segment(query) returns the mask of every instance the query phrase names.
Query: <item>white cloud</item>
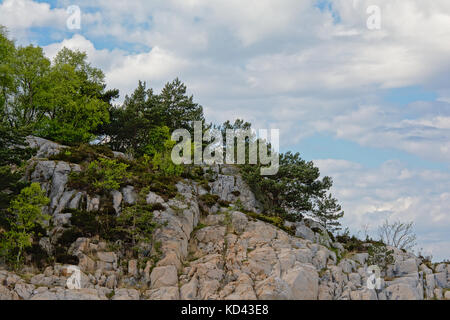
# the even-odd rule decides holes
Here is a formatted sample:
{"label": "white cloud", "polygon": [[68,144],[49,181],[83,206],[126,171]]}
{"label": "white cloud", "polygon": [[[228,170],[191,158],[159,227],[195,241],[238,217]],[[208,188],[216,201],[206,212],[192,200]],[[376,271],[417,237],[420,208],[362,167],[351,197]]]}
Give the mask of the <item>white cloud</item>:
{"label": "white cloud", "polygon": [[13,30],[19,29],[20,30],[32,27],[54,26],[59,24],[64,25],[67,17],[65,10],[61,9],[51,9],[49,4],[37,2],[29,0],[5,0],[0,5],[0,20],[2,25],[4,25]]}
{"label": "white cloud", "polygon": [[[118,87],[123,95],[131,92],[139,80],[147,81],[150,87],[158,88],[178,75],[205,110],[208,120],[220,122],[232,118],[243,117],[259,127],[281,127],[281,146],[296,144],[302,138],[318,133],[325,133],[366,146],[401,150],[429,160],[450,164],[450,2],[446,0],[362,0],[356,1],[332,0],[334,13],[339,16],[336,23],[332,13],[314,6],[316,1],[281,0],[223,1],[216,0],[120,1],[99,0],[95,2],[84,0],[77,1],[83,12],[80,34],[65,33],[66,7],[72,3],[68,0],[59,1],[59,9],[51,9],[49,5],[28,0],[5,0],[0,6],[0,22],[10,28],[14,36],[22,43],[32,40],[28,29],[35,26],[52,26],[64,36],[44,49],[51,57],[63,46],[85,50],[93,64],[104,69],[109,87]],[[347,215],[347,222],[354,225],[368,221],[374,222],[387,215],[416,220],[424,244],[448,256],[450,252],[439,247],[448,244],[449,216],[449,171],[412,170],[391,161],[374,170],[350,161],[331,160],[319,161],[322,170],[335,178],[337,197],[343,200]],[[380,96],[381,90],[406,86],[422,87],[439,95],[438,102],[415,102],[401,108],[384,102]],[[382,28],[378,32],[366,29],[366,7],[375,4],[381,7]],[[104,49],[107,40],[113,48],[120,44],[120,49]]]}
{"label": "white cloud", "polygon": [[314,160],[314,163],[321,169],[321,174],[333,177],[334,184],[333,193],[342,203],[345,213],[343,224],[350,227],[354,234],[360,231],[363,225],[369,224],[373,235],[375,237],[377,228],[386,217],[390,220],[414,221],[416,233],[418,234],[418,248],[423,248],[428,252],[432,252],[436,260],[441,260],[450,256],[450,236],[448,232],[450,225],[449,205],[450,201],[450,173],[430,170],[413,170],[404,168],[403,164],[395,161],[389,161],[377,168],[368,168],[356,163],[349,161],[330,159]]}

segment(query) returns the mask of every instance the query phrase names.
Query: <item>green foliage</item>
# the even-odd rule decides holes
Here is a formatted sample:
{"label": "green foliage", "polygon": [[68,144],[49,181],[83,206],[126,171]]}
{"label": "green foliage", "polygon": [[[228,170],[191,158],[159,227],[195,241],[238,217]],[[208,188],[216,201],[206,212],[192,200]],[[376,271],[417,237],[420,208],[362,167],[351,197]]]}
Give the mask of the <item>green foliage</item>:
{"label": "green foliage", "polygon": [[195,227],[193,231],[195,234],[195,232],[204,228],[208,226],[204,224],[199,222]]}
{"label": "green foliage", "polygon": [[121,214],[117,219],[118,223],[116,230],[126,235],[126,239],[129,239],[133,246],[140,242],[150,242],[153,231],[157,225],[156,223],[152,221],[153,217],[153,207],[148,205],[138,204],[128,207],[126,207]]}
{"label": "green foliage", "polygon": [[[29,184],[21,180],[23,174],[21,170],[12,171],[10,166],[0,166],[0,220],[5,217],[6,217],[6,213],[2,215],[2,211],[8,208],[12,198],[20,193],[20,191]],[[0,226],[2,225],[0,222]]]}
{"label": "green foliage", "polygon": [[9,96],[14,92],[15,88],[14,84],[13,69],[12,71],[13,65],[14,57],[16,53],[16,49],[13,42],[7,38],[7,32],[4,27],[0,26],[0,119],[3,119],[5,116],[6,109]]}
{"label": "green foliage", "polygon": [[203,108],[198,104],[193,102],[193,95],[189,96],[186,94],[187,90],[186,86],[177,78],[174,80],[166,84],[159,96],[159,103],[156,110],[157,114],[160,116],[162,123],[172,129],[177,129],[182,128],[192,130],[192,121],[204,121],[203,112]]}
{"label": "green foliage", "polygon": [[15,86],[15,90],[10,102],[13,107],[9,109],[9,119],[14,125],[14,127],[23,127],[33,129],[35,125],[45,117],[45,113],[48,111],[49,95],[48,91],[50,86],[49,77],[51,64],[49,59],[45,57],[42,48],[31,45],[25,47],[20,47],[16,50],[16,54],[13,61],[13,74]]}
{"label": "green foliage", "polygon": [[[21,173],[16,167],[31,156],[31,150],[27,148],[24,139],[28,133],[73,146],[50,158],[79,164],[85,169],[80,173],[72,173],[69,186],[75,189],[84,189],[91,193],[108,193],[128,183],[138,189],[156,192],[166,200],[177,195],[176,183],[183,177],[194,180],[209,192],[212,175],[204,174],[202,167],[175,165],[171,160],[171,152],[175,142],[170,140],[170,133],[176,129],[183,128],[192,132],[193,121],[205,122],[202,106],[194,102],[193,96],[187,94],[187,88],[178,78],[166,84],[160,93],[156,94],[141,81],[131,96],[126,96],[122,106],[113,106],[112,101],[120,96],[117,89],[106,90],[105,77],[102,71],[90,65],[85,53],[63,48],[51,62],[45,55],[42,48],[33,46],[17,47],[7,36],[6,30],[0,26],[0,225],[10,232],[2,236],[7,244],[19,243],[21,252],[30,244],[30,238],[10,226],[10,219],[18,214],[25,215],[12,200],[24,186],[19,181]],[[328,193],[333,183],[330,177],[320,177],[319,169],[311,162],[304,161],[299,154],[288,153],[280,155],[280,167],[278,173],[272,176],[260,176],[261,165],[241,165],[240,170],[245,180],[263,206],[266,214],[246,213],[255,218],[284,228],[284,219],[297,220],[306,215],[312,215],[330,231],[338,230],[343,213],[336,199]],[[106,238],[124,238],[133,243],[138,242],[150,235],[152,228],[151,217],[152,211],[161,209],[140,204],[125,209],[120,221],[106,211],[95,215],[83,212],[74,212],[72,218],[74,227],[68,230],[61,238],[61,242],[70,241],[81,235],[101,234]],[[233,123],[228,121],[218,128],[225,137],[225,129],[251,129],[251,124],[238,119]],[[206,195],[199,198],[205,205],[212,206],[217,203],[226,207],[230,203],[219,200],[217,196]],[[114,150],[132,153],[137,160],[115,159],[109,146]],[[59,246],[56,253],[63,260],[69,261],[71,257]],[[92,146],[87,143],[96,138],[103,141],[108,146]],[[359,246],[356,240],[348,238],[349,247]],[[245,212],[240,199],[236,204],[236,208]],[[5,245],[6,251],[10,252],[19,249]],[[5,211],[11,202],[11,212]],[[246,138],[246,144],[255,137]],[[234,191],[237,198],[240,192]]]}
{"label": "green foliage", "polygon": [[89,163],[86,169],[78,173],[75,172],[71,173],[69,183],[71,187],[81,189],[86,188],[93,193],[104,193],[108,191],[119,189],[123,183],[127,182],[127,179],[131,178],[131,174],[127,171],[128,165],[124,163],[118,162],[114,159],[100,158]]}
{"label": "green foliage", "polygon": [[149,130],[157,125],[155,117],[155,107],[158,102],[157,96],[154,94],[152,89],[146,89],[146,84],[140,81],[138,86],[131,96],[126,96],[122,107],[110,107],[110,123],[103,126],[103,134],[107,135],[110,139],[109,144],[113,150],[125,152],[131,152],[137,155],[142,155],[142,149],[147,146],[149,139]]}
{"label": "green foliage", "polygon": [[108,103],[102,100],[105,86],[103,72],[99,69],[92,67],[87,61],[87,55],[84,53],[63,48],[57,55],[53,62],[52,69],[49,75],[49,80],[51,84],[49,88],[49,95],[48,116],[39,123],[37,131],[39,135],[52,140],[67,144],[75,144],[81,142],[87,142],[94,138],[94,133],[98,126],[109,121]]}
{"label": "green foliage", "polygon": [[22,261],[23,255],[25,249],[32,246],[33,241],[36,236],[42,236],[36,231],[40,229],[47,229],[46,224],[50,218],[50,216],[42,213],[42,207],[48,204],[49,200],[45,195],[38,183],[33,183],[28,187],[24,188],[18,196],[12,200],[9,210],[11,216],[9,220],[10,229],[2,235],[1,244],[1,254],[12,264],[16,267],[19,267]]}
{"label": "green foliage", "polygon": [[219,200],[219,196],[217,195],[209,194],[205,194],[201,196],[200,195],[199,199],[201,202],[209,207],[211,207],[215,205],[218,201]]}
{"label": "green foliage", "polygon": [[263,205],[266,212],[272,212],[289,220],[296,220],[300,219],[305,215],[311,215],[317,218],[324,226],[337,230],[340,224],[337,220],[343,216],[341,208],[336,201],[328,192],[332,185],[332,179],[326,176],[320,179],[320,173],[318,168],[314,166],[313,162],[307,162],[301,158],[298,153],[294,154],[289,152],[280,155],[280,164],[278,173],[271,176],[260,176],[260,165],[242,165],[241,170],[243,177],[255,194],[258,199]]}
{"label": "green foliage", "polygon": [[176,196],[178,192],[176,187],[175,186],[177,180],[170,177],[161,177],[161,178],[153,181],[149,186],[150,190],[156,193],[162,197],[165,201]]}
{"label": "green foliage", "polygon": [[174,145],[175,145],[175,141],[167,139],[164,144],[164,148],[162,152],[156,152],[151,162],[155,170],[158,170],[160,175],[167,176],[180,176],[184,171],[183,167],[172,162],[171,156],[171,152]]}
{"label": "green foliage", "polygon": [[158,153],[162,153],[164,144],[167,139],[167,134],[166,127],[170,131],[181,128],[192,130],[191,125],[193,121],[204,121],[203,112],[202,107],[193,102],[193,97],[186,94],[186,87],[180,80],[176,79],[172,83],[167,83],[159,95],[154,93],[152,89],[147,89],[145,82],[139,81],[138,86],[131,96],[126,96],[122,106],[110,108],[111,121],[110,124],[104,126],[102,133],[110,137],[109,143],[114,150],[126,152],[132,152],[139,157],[145,153],[153,156]]}
{"label": "green foliage", "polygon": [[20,165],[22,161],[27,159],[31,157],[34,151],[26,145],[25,138],[26,132],[18,129],[12,128],[5,124],[0,121],[0,166],[10,165],[11,164]]}
{"label": "green foliage", "polygon": [[91,237],[98,236],[103,239],[112,243],[120,242],[123,249],[137,249],[139,244],[152,242],[152,234],[154,230],[158,225],[153,220],[153,211],[157,209],[153,206],[140,203],[130,206],[124,208],[120,215],[118,216],[111,212],[103,210],[98,212],[91,212],[69,209],[65,210],[64,213],[71,213],[70,226],[64,232],[58,241],[56,250],[57,254],[56,259],[59,262],[74,260],[75,257],[70,256],[67,251],[71,244],[79,237]]}
{"label": "green foliage", "polygon": [[[170,141],[170,131],[169,127],[165,126],[158,126],[150,129],[147,138],[147,145],[143,146],[143,151],[146,155],[150,156],[154,156],[158,153],[163,153],[167,148],[167,141]],[[172,148],[174,144],[169,147]]]}
{"label": "green foliage", "polygon": [[106,146],[102,145],[92,145],[83,143],[78,146],[64,149],[58,154],[49,157],[49,160],[57,160],[72,163],[80,164],[84,162],[91,162],[98,159],[103,157],[112,158],[114,157],[114,153]]}
{"label": "green foliage", "polygon": [[280,217],[276,216],[270,216],[249,211],[244,210],[245,214],[251,217],[261,221],[269,223],[283,230],[292,235],[295,233],[293,229],[287,228],[284,224],[284,219]]}
{"label": "green foliage", "polygon": [[332,233],[341,229],[338,220],[343,217],[344,213],[341,209],[341,206],[338,204],[337,199],[333,198],[330,194],[328,195],[324,195],[318,199],[316,206],[313,210],[313,215],[318,218],[321,223],[326,229]]}
{"label": "green foliage", "polygon": [[354,235],[350,236],[350,232],[347,228],[342,234],[338,234],[336,237],[336,241],[342,244],[347,251],[352,252],[365,252],[367,251],[367,247],[365,245],[366,242],[361,240]]}
{"label": "green foliage", "polygon": [[370,245],[367,248],[369,256],[367,261],[368,265],[375,265],[379,266],[383,271],[387,270],[388,265],[390,265],[394,263],[394,257],[393,255],[394,251],[392,250],[388,250],[387,246],[381,242],[377,243],[375,242]]}
{"label": "green foliage", "polygon": [[74,144],[90,141],[96,132],[97,127],[109,121],[109,113],[108,108],[111,99],[117,97],[117,90],[105,91],[104,75],[101,70],[93,67],[87,62],[87,57],[85,53],[64,48],[60,51],[52,63],[45,55],[42,48],[31,45],[16,48],[13,42],[7,39],[5,31],[2,27],[0,34],[0,114],[9,127],[13,128],[30,130],[36,135],[67,144]]}

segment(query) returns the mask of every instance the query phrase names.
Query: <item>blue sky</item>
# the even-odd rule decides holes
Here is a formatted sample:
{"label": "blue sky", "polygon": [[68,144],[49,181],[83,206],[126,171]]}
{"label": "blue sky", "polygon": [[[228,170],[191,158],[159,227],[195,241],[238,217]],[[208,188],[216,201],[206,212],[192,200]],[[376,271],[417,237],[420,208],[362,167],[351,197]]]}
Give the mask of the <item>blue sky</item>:
{"label": "blue sky", "polygon": [[[297,151],[306,159],[315,161],[322,173],[332,176],[335,184],[333,190],[345,210],[344,224],[355,233],[368,224],[373,235],[384,218],[415,222],[421,248],[438,260],[450,257],[450,61],[450,3],[446,0],[423,1],[419,0],[278,0],[239,1],[235,0],[183,1],[179,0],[157,1],[65,1],[4,0],[0,2],[0,19],[18,44],[25,45],[32,43],[42,46],[49,57],[53,57],[62,46],[87,51],[91,63],[103,69],[109,86],[120,89],[122,98],[136,87],[138,80],[143,80],[157,90],[175,77],[180,77],[198,102],[203,105],[208,120],[217,122],[240,117],[252,122],[256,128],[279,128],[281,132],[281,149]],[[65,23],[68,18],[66,10],[69,5],[78,5],[81,10],[81,30],[68,30]],[[366,9],[373,4],[380,8],[380,30],[370,30],[366,23],[370,17]]]}

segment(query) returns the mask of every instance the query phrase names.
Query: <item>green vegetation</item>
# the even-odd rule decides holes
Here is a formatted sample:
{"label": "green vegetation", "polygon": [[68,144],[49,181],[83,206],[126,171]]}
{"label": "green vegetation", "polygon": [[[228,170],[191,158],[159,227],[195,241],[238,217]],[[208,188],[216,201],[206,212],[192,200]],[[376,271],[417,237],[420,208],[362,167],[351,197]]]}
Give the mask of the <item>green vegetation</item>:
{"label": "green vegetation", "polygon": [[368,265],[375,265],[379,266],[382,270],[382,271],[386,271],[388,266],[394,263],[393,250],[388,250],[386,245],[385,244],[380,242],[381,243],[373,243],[368,246],[368,252],[369,256],[367,261]]}
{"label": "green vegetation", "polygon": [[90,162],[95,160],[101,157],[111,158],[115,157],[113,153],[107,146],[101,145],[91,145],[84,143],[82,144],[62,150],[59,154],[51,156],[48,160],[56,160],[79,164],[86,162]]}
{"label": "green vegetation", "polygon": [[133,246],[140,242],[150,242],[152,233],[156,225],[152,220],[153,218],[153,207],[149,205],[139,204],[128,207],[126,207],[121,214],[117,219],[117,224],[116,231],[124,235],[125,237],[131,244]]}
{"label": "green vegetation", "polygon": [[201,202],[202,203],[209,207],[211,207],[215,205],[218,201],[219,200],[219,196],[211,194],[205,194],[201,196],[200,195],[199,199]]}
{"label": "green vegetation", "polygon": [[[171,133],[176,129],[184,128],[192,133],[193,121],[201,121],[205,126],[219,128],[225,136],[225,129],[251,129],[251,124],[242,120],[228,121],[219,127],[205,123],[202,106],[195,102],[192,95],[188,95],[186,86],[178,78],[167,83],[158,94],[140,80],[132,95],[126,96],[122,105],[112,105],[119,96],[118,89],[107,90],[104,73],[89,63],[86,53],[63,48],[52,61],[45,56],[42,48],[34,46],[18,46],[8,38],[6,30],[0,26],[0,229],[4,251],[9,257],[13,251],[21,257],[27,248],[32,248],[41,232],[14,228],[12,221],[26,214],[26,207],[34,213],[36,227],[45,229],[39,214],[28,206],[18,207],[18,201],[23,204],[31,200],[30,190],[35,190],[34,196],[42,202],[33,202],[36,208],[43,205],[45,199],[39,196],[36,186],[28,187],[21,179],[24,173],[24,165],[34,152],[25,146],[26,135],[33,135],[68,145],[59,154],[51,156],[50,160],[77,163],[82,168],[81,172],[71,174],[69,187],[110,198],[110,192],[131,184],[138,193],[155,192],[166,200],[178,196],[176,185],[183,178],[192,179],[207,191],[211,191],[210,182],[214,181],[215,173],[195,165],[175,165],[171,160],[171,152],[175,142],[171,140]],[[289,153],[280,154],[280,170],[274,176],[260,176],[261,164],[236,166],[264,208],[263,213],[246,212],[239,198],[235,204],[235,208],[256,219],[270,223],[289,232],[293,231],[284,227],[285,220],[297,221],[306,216],[314,216],[331,234],[339,229],[343,213],[337,201],[329,192],[333,182],[330,177],[321,177],[319,169],[296,154]],[[65,248],[78,237],[97,235],[111,242],[120,240],[130,247],[141,249],[140,244],[148,240],[155,226],[152,221],[153,210],[165,210],[161,205],[148,206],[141,201],[137,205],[124,208],[119,219],[110,208],[103,208],[97,213],[73,210],[70,224],[56,245],[56,260],[65,262],[74,261]],[[231,204],[215,195],[207,194],[198,198],[205,208],[217,205],[228,208]],[[115,158],[113,150],[127,153],[127,158]],[[241,195],[239,191],[232,191],[235,198]]]}
{"label": "green vegetation", "polygon": [[0,56],[2,56],[0,70],[2,75],[0,81],[0,112],[4,120],[2,125],[9,129],[21,130],[39,136],[67,144],[75,144],[89,141],[95,137],[95,132],[100,125],[109,121],[109,114],[108,109],[109,101],[105,101],[107,96],[112,98],[111,93],[105,90],[104,74],[101,70],[93,67],[87,62],[87,54],[63,48],[52,61],[45,57],[42,48],[31,45],[24,47],[16,47],[14,43],[7,39],[6,32],[2,27],[0,34]]}
{"label": "green vegetation", "polygon": [[338,242],[342,244],[347,251],[352,252],[367,252],[367,247],[364,245],[367,243],[372,242],[372,240],[367,238],[365,242],[354,235],[350,236],[350,232],[347,227],[346,230],[341,234],[339,234],[335,237]]}
{"label": "green vegetation", "polygon": [[180,128],[191,130],[191,125],[192,121],[204,121],[203,110],[201,106],[193,102],[193,97],[186,94],[187,88],[179,79],[175,79],[174,81],[166,84],[159,95],[154,93],[152,89],[147,89],[144,82],[139,81],[138,86],[131,96],[126,96],[123,106],[110,108],[110,123],[104,126],[100,133],[110,136],[110,140],[109,144],[113,150],[132,153],[139,156],[146,154],[154,155],[157,152],[162,152],[161,148],[164,144],[166,139],[165,133],[163,127],[167,127],[172,130]]}
{"label": "green vegetation", "polygon": [[272,176],[260,176],[260,165],[243,165],[241,169],[243,177],[254,192],[258,199],[264,206],[265,211],[272,212],[285,219],[294,221],[301,220],[304,215],[311,215],[319,219],[323,226],[334,231],[338,230],[340,225],[338,221],[343,215],[341,208],[328,192],[332,185],[332,181],[330,177],[325,177],[319,180],[320,174],[319,169],[311,162],[307,162],[301,159],[299,153],[293,154],[289,152],[280,155],[280,165],[278,173]]}
{"label": "green vegetation", "polygon": [[17,268],[21,265],[25,249],[31,247],[37,236],[42,236],[42,232],[46,230],[50,216],[42,213],[42,207],[48,204],[49,200],[45,195],[38,183],[33,183],[31,186],[24,188],[16,198],[11,201],[11,205],[9,209],[10,217],[8,218],[9,226],[9,230],[1,234],[0,253],[8,262]]}
{"label": "green vegetation", "polygon": [[151,149],[154,153],[153,157],[151,161],[153,168],[163,176],[181,176],[184,170],[182,166],[174,164],[171,159],[171,153],[172,149],[176,142],[171,140],[169,134],[169,128],[164,126],[166,134],[165,139],[166,139],[164,143],[162,148],[160,148],[158,152],[156,149]]}
{"label": "green vegetation", "polygon": [[127,172],[128,165],[124,163],[121,163],[115,160],[104,158],[100,158],[89,163],[86,169],[78,173],[77,172],[71,173],[70,185],[72,188],[81,189],[88,187],[90,192],[95,193],[105,193],[108,191],[117,190],[131,177],[131,173]]}
{"label": "green vegetation", "polygon": [[140,245],[144,243],[151,243],[153,230],[158,226],[153,220],[153,211],[156,210],[153,206],[140,203],[135,205],[129,206],[124,208],[122,213],[118,216],[113,212],[106,210],[102,210],[98,212],[91,212],[69,209],[63,211],[66,213],[71,213],[70,226],[66,226],[66,229],[58,241],[56,251],[56,262],[68,263],[68,260],[72,260],[76,258],[71,256],[66,251],[78,237],[92,237],[97,236],[111,243],[120,243],[120,248],[128,252],[132,252],[137,255],[141,254],[148,255],[149,253],[142,252]]}

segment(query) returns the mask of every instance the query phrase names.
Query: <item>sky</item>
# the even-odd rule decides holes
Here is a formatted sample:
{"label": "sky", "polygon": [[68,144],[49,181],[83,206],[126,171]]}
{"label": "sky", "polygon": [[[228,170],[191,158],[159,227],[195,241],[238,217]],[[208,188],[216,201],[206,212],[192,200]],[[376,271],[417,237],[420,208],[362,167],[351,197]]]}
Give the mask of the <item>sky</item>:
{"label": "sky", "polygon": [[[0,24],[6,26],[18,45],[36,44],[43,47],[48,57],[53,58],[62,46],[86,51],[92,64],[104,70],[109,88],[119,88],[122,98],[136,87],[139,80],[146,81],[149,86],[159,91],[165,83],[179,77],[202,106],[208,121],[219,123],[229,119],[244,118],[256,128],[280,128],[280,150],[299,152],[304,159],[313,160],[323,175],[330,175],[334,181],[333,194],[341,201],[345,214],[342,222],[355,235],[367,227],[371,235],[376,236],[378,227],[384,219],[414,222],[418,240],[416,249],[438,261],[450,258],[450,0],[229,0],[65,1],[4,0],[0,2]],[[76,20],[68,7],[74,5],[80,9],[80,29],[69,28]]]}

